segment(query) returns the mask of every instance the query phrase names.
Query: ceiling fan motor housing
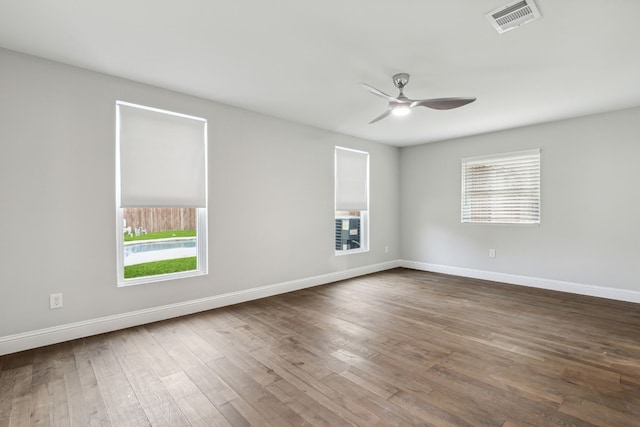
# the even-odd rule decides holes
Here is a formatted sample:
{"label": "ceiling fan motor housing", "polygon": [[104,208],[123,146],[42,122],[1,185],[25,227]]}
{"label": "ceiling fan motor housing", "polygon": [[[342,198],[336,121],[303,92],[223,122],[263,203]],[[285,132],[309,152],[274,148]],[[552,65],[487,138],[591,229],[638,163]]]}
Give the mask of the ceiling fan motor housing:
{"label": "ceiling fan motor housing", "polygon": [[398,73],[393,76],[393,80],[394,84],[397,88],[401,90],[405,87],[408,82],[410,77],[408,73]]}

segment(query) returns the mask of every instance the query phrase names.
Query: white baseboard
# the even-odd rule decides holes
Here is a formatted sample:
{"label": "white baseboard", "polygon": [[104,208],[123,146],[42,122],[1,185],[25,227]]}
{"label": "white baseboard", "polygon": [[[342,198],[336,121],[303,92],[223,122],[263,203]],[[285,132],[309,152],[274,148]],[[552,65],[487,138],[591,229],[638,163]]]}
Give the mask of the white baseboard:
{"label": "white baseboard", "polygon": [[351,278],[399,267],[401,262],[396,260],[387,262],[280,283],[194,300],[93,319],[6,336],[0,338],[0,355],[7,354],[98,334],[191,314],[230,305],[249,301]]}
{"label": "white baseboard", "polygon": [[401,267],[425,271],[448,274],[465,277],[474,278],[511,284],[538,288],[591,296],[636,303],[640,303],[640,291],[605,287],[562,281],[517,275],[449,266],[405,260],[400,260]]}

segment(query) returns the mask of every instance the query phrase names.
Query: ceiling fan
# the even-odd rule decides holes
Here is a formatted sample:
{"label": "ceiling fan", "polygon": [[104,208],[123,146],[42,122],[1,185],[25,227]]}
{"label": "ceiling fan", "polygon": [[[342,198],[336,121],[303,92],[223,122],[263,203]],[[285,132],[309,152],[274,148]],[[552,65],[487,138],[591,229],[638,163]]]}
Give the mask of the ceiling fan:
{"label": "ceiling fan", "polygon": [[460,107],[477,100],[473,97],[435,98],[436,99],[413,100],[408,98],[404,95],[403,91],[409,80],[409,74],[405,73],[398,73],[393,76],[394,85],[399,89],[399,96],[393,97],[369,85],[362,83],[359,84],[368,91],[375,95],[383,98],[388,101],[388,106],[386,111],[371,121],[369,124],[377,122],[391,114],[398,116],[403,116],[409,114],[411,110],[415,107],[421,106],[441,110],[446,110]]}

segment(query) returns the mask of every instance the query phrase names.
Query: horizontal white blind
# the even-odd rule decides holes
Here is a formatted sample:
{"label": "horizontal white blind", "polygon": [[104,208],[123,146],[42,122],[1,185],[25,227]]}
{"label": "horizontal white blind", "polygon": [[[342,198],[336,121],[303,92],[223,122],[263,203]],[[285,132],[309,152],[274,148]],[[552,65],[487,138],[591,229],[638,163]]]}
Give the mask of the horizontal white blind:
{"label": "horizontal white blind", "polygon": [[120,191],[120,207],[206,207],[206,120],[160,110],[119,102],[117,106]]}
{"label": "horizontal white blind", "polygon": [[337,147],[335,149],[335,198],[336,210],[368,210],[368,191],[369,153]]}
{"label": "horizontal white blind", "polygon": [[462,223],[469,223],[540,224],[540,150],[536,149],[493,156],[488,156],[462,159]]}

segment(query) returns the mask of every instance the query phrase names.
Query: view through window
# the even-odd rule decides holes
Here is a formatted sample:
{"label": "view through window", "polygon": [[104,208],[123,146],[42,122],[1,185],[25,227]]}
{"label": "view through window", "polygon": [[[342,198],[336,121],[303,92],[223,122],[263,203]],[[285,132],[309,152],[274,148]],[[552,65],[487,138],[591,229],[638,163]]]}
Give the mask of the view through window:
{"label": "view through window", "polygon": [[197,269],[197,208],[123,208],[123,225],[124,277],[126,279],[195,270]]}

